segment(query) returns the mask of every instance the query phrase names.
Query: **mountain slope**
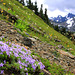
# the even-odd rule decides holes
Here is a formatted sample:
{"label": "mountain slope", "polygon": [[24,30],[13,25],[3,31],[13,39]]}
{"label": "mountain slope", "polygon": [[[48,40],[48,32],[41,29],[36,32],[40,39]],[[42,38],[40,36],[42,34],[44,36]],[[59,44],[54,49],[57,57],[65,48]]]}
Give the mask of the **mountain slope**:
{"label": "mountain slope", "polygon": [[[42,33],[47,33],[43,35],[45,36],[40,35],[42,34],[34,33],[36,32],[29,30],[31,31],[26,31],[32,36],[37,36],[40,40],[45,41],[52,45],[56,46],[60,45],[60,44],[64,46],[64,48],[62,49],[66,50],[72,48],[73,50],[69,50],[69,52],[72,52],[70,53],[75,54],[74,49],[75,49],[75,46],[72,41],[71,41],[61,34],[56,31],[52,28],[50,27],[45,23],[44,22],[41,18],[37,16],[30,10],[26,7],[22,6],[21,4],[14,0],[10,0],[12,1],[8,0],[9,1],[4,0],[3,1],[0,5],[0,8],[7,11],[7,12],[13,14],[11,15],[15,15],[18,19],[19,18],[24,22],[25,22],[26,25],[31,25],[31,27],[35,28],[39,31],[44,32]],[[55,42],[54,38],[55,39],[61,40],[61,42]],[[6,5],[3,5],[3,3],[6,3]],[[66,46],[69,45],[69,47]],[[67,45],[66,43],[67,41]]]}
{"label": "mountain slope", "polygon": [[[21,75],[25,75],[25,73],[29,75],[39,75],[37,74],[46,75],[64,75],[68,74],[69,75],[73,75],[74,71],[74,67],[75,63],[74,64],[75,54],[75,46],[72,41],[71,41],[61,34],[57,32],[52,28],[47,25],[42,19],[34,14],[33,11],[29,10],[28,8],[23,6],[18,2],[14,0],[0,0],[3,2],[0,2],[0,35],[0,41],[4,41],[2,42],[0,42],[0,59],[1,57],[0,66],[0,70],[2,69],[1,73],[2,71],[3,73],[3,68],[7,74],[12,73],[12,72],[18,75],[21,71]],[[42,69],[44,66],[45,64],[45,69],[41,70],[40,71],[38,66],[35,73],[33,70],[38,63],[36,62],[39,61],[41,66],[40,68]],[[2,63],[5,63],[5,58],[7,62],[4,66]],[[6,56],[5,52],[2,54],[3,51],[8,51],[6,52],[7,54]],[[19,57],[17,58],[16,58],[18,55],[19,53],[20,59]],[[12,52],[12,56],[9,58],[10,55]],[[19,61],[17,64],[17,62],[18,60],[16,60],[19,58]],[[34,60],[36,64],[34,65]],[[26,64],[31,64],[27,66]],[[26,63],[25,60],[22,59],[26,59]],[[69,72],[69,71],[73,72],[71,73]],[[17,21],[15,20],[16,18],[17,20]],[[35,59],[32,59],[33,57]],[[44,65],[41,64],[43,63]],[[30,51],[31,49],[31,53]],[[15,58],[14,56],[15,54]],[[28,58],[27,56],[28,54]],[[19,66],[20,64],[20,68]],[[31,57],[32,55],[32,58]],[[35,61],[36,60],[38,61]],[[28,62],[30,63],[27,63]]]}

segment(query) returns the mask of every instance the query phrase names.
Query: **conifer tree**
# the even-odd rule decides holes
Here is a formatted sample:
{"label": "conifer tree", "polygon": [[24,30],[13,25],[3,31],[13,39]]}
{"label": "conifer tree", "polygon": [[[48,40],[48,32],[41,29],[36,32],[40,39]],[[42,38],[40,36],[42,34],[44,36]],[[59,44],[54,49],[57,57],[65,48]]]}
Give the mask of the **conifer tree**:
{"label": "conifer tree", "polygon": [[32,5],[31,1],[32,0],[29,0],[28,3],[28,7],[30,10]]}
{"label": "conifer tree", "polygon": [[44,18],[43,13],[43,4],[41,4],[40,12],[39,16],[43,19],[44,19],[43,16]]}
{"label": "conifer tree", "polygon": [[24,5],[25,5],[25,4],[24,0],[20,0],[20,3]]}
{"label": "conifer tree", "polygon": [[27,5],[28,7],[28,1],[26,0]]}
{"label": "conifer tree", "polygon": [[35,2],[35,7],[34,11],[35,9],[35,14],[38,15],[38,13],[37,2]]}
{"label": "conifer tree", "polygon": [[49,23],[49,21],[47,13],[47,9],[45,7],[45,21],[48,25]]}

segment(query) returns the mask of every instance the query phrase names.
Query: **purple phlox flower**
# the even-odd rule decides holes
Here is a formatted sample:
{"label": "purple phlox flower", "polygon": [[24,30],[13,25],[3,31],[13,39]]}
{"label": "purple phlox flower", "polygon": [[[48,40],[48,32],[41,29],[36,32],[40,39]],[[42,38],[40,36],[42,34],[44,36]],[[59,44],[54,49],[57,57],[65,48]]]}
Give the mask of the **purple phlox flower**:
{"label": "purple phlox flower", "polygon": [[11,43],[12,42],[9,42],[9,46]]}
{"label": "purple phlox flower", "polygon": [[26,71],[27,71],[27,68],[23,69]]}
{"label": "purple phlox flower", "polygon": [[32,67],[35,71],[36,67],[36,66],[32,65]]}
{"label": "purple phlox flower", "polygon": [[3,74],[4,70],[1,70],[0,73]]}
{"label": "purple phlox flower", "polygon": [[46,67],[40,62],[37,64],[40,65],[40,69],[44,69]]}
{"label": "purple phlox flower", "polygon": [[21,61],[19,59],[18,63],[21,64]]}
{"label": "purple phlox flower", "polygon": [[4,64],[6,64],[6,60],[4,60]]}
{"label": "purple phlox flower", "polygon": [[28,54],[31,54],[31,52],[32,51],[28,50]]}
{"label": "purple phlox flower", "polygon": [[9,51],[6,51],[6,54],[9,55],[9,58],[10,56]]}
{"label": "purple phlox flower", "polygon": [[10,42],[7,41],[6,43],[8,44]]}
{"label": "purple phlox flower", "polygon": [[22,66],[20,64],[20,69],[22,69]]}
{"label": "purple phlox flower", "polygon": [[25,64],[24,63],[25,67],[29,67],[27,66],[29,65]]}
{"label": "purple phlox flower", "polygon": [[34,65],[37,67],[37,64]]}
{"label": "purple phlox flower", "polygon": [[1,62],[0,67],[3,67],[4,64],[2,63]]}
{"label": "purple phlox flower", "polygon": [[12,47],[11,49],[10,47],[10,51],[13,51]]}
{"label": "purple phlox flower", "polygon": [[14,53],[15,58],[16,57],[19,57],[18,53]]}
{"label": "purple phlox flower", "polygon": [[0,54],[3,54],[1,51]]}
{"label": "purple phlox flower", "polygon": [[4,38],[4,36],[0,36],[3,38]]}
{"label": "purple phlox flower", "polygon": [[28,73],[25,74],[28,75]]}
{"label": "purple phlox flower", "polygon": [[31,55],[28,55],[28,57],[32,58]]}
{"label": "purple phlox flower", "polygon": [[10,51],[9,54],[12,54]]}
{"label": "purple phlox flower", "polygon": [[30,59],[29,62],[30,64],[34,64],[35,62],[35,60],[34,59]]}
{"label": "purple phlox flower", "polygon": [[0,43],[2,46],[4,44],[1,40]]}
{"label": "purple phlox flower", "polygon": [[0,48],[1,51],[4,52],[4,49]]}
{"label": "purple phlox flower", "polygon": [[17,48],[21,46],[17,45],[16,45]]}
{"label": "purple phlox flower", "polygon": [[1,36],[0,39],[2,40]]}
{"label": "purple phlox flower", "polygon": [[20,64],[22,65],[23,67],[25,63],[24,62]]}

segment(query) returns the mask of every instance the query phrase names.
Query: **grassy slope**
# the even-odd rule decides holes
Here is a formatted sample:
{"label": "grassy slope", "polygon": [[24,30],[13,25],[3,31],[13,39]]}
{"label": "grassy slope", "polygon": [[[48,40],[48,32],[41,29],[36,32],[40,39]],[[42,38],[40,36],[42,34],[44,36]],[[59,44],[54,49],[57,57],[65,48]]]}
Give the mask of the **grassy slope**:
{"label": "grassy slope", "polygon": [[[19,16],[17,17],[26,22],[26,24],[28,24],[36,28],[37,28],[37,26],[42,28],[42,30],[44,30],[48,35],[51,34],[52,34],[52,39],[55,39],[56,37],[60,40],[62,41],[59,43],[53,41],[55,40],[49,41],[51,40],[44,37],[41,36],[43,35],[40,35],[32,31],[33,32],[28,32],[29,34],[33,36],[37,36],[39,38],[43,41],[46,41],[52,45],[56,45],[61,44],[66,48],[72,48],[72,50],[70,52],[75,55],[75,46],[72,41],[71,41],[64,36],[53,29],[54,28],[48,27],[49,26],[45,23],[44,22],[41,18],[37,16],[30,10],[26,7],[24,7],[19,3],[15,0],[3,0],[2,4],[1,2],[0,4],[0,8],[1,8],[12,14],[16,16],[17,15]],[[8,8],[11,8],[13,11],[8,10]],[[3,3],[6,3],[6,5],[3,5]],[[66,46],[70,45],[69,46],[69,47]],[[35,25],[36,23],[36,27]]]}

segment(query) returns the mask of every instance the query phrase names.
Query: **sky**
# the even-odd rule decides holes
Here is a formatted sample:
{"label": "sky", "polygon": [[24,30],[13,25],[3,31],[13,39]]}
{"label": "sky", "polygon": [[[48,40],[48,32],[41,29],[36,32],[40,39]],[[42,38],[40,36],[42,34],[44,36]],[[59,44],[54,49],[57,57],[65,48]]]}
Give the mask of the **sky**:
{"label": "sky", "polygon": [[59,15],[64,16],[68,14],[68,13],[72,13],[75,14],[75,0],[30,0],[33,2],[37,1],[37,4],[40,9],[41,4],[43,4],[43,9],[47,8],[47,13],[49,18],[52,17],[57,17]]}

